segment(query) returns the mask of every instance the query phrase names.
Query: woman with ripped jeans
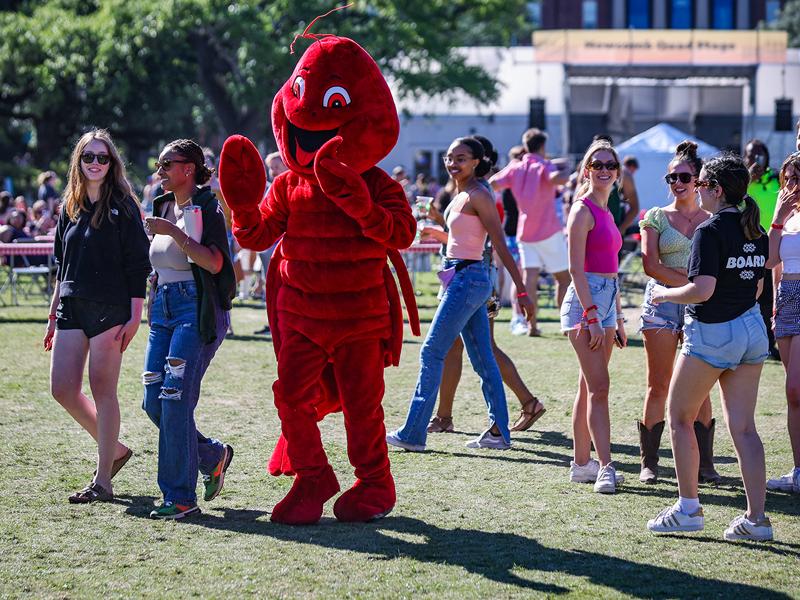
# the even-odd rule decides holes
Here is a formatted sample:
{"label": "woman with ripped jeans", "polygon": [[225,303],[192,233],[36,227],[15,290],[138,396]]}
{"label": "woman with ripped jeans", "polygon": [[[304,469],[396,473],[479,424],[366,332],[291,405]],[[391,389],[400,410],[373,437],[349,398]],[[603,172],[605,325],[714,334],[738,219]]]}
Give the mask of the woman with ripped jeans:
{"label": "woman with ripped jeans", "polygon": [[[233,457],[233,447],[202,435],[195,427],[194,411],[198,401],[202,378],[224,337],[230,321],[229,312],[236,285],[228,250],[224,216],[210,187],[201,187],[210,179],[211,171],[205,164],[202,149],[192,140],[177,140],[167,145],[160,155],[157,165],[166,194],[154,200],[154,217],[146,219],[146,229],[154,235],[149,253],[155,276],[152,285],[153,300],[149,313],[151,327],[145,359],[143,408],[159,429],[158,483],[164,497],[163,503],[149,514],[154,519],[178,519],[201,512],[195,499],[198,470],[203,474],[206,502],[215,498],[222,488],[226,471]],[[202,226],[199,242],[187,233],[187,223],[197,218],[199,208]]]}

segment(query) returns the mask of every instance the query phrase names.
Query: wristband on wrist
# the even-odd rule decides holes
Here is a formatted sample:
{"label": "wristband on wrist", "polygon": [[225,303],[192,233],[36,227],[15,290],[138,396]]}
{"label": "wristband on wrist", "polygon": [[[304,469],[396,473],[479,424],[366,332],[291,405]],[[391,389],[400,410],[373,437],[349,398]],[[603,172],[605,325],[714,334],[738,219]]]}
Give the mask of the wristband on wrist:
{"label": "wristband on wrist", "polygon": [[521,298],[528,297],[528,293],[526,292],[522,292],[517,294],[517,298]]}
{"label": "wristband on wrist", "polygon": [[590,311],[594,310],[596,311],[597,310],[597,306],[596,305],[592,305],[583,310],[583,312],[582,316],[585,318],[588,314]]}
{"label": "wristband on wrist", "polygon": [[627,323],[627,318],[623,315],[619,315],[616,320],[625,323]]}
{"label": "wristband on wrist", "polygon": [[772,230],[773,229],[781,230],[785,227],[783,226],[785,225],[777,223],[773,222],[771,225]]}
{"label": "wristband on wrist", "polygon": [[596,324],[599,322],[598,318],[594,317],[596,318],[591,318],[587,320],[587,324],[589,325]]}
{"label": "wristband on wrist", "polygon": [[52,313],[48,315],[48,319],[49,321],[53,321],[57,319],[57,315]]}

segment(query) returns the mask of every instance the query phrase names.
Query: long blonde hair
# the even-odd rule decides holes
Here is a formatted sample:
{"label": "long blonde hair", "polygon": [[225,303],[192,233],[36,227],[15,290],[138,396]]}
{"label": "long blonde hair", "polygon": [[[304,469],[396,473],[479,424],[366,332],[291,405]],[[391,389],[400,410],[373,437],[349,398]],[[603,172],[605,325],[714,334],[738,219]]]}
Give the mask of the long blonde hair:
{"label": "long blonde hair", "polygon": [[588,177],[584,177],[584,173],[594,154],[600,151],[605,151],[610,152],[613,156],[615,161],[620,165],[617,170],[617,181],[620,177],[621,164],[618,154],[612,145],[605,139],[600,139],[593,142],[587,150],[580,164],[578,173],[579,175],[579,186],[575,197],[580,200],[584,198],[588,193],[590,188],[590,181]]}
{"label": "long blonde hair", "polygon": [[108,132],[104,129],[93,129],[81,136],[72,153],[67,183],[64,193],[64,210],[71,221],[75,222],[79,219],[81,211],[89,211],[85,177],[81,168],[81,155],[92,141],[97,140],[105,144],[108,150],[110,159],[109,169],[101,185],[100,194],[90,223],[93,228],[98,229],[105,218],[112,221],[111,204],[115,201],[122,208],[130,212],[132,208],[129,198],[134,202],[138,201],[126,174],[126,170],[119,153]]}

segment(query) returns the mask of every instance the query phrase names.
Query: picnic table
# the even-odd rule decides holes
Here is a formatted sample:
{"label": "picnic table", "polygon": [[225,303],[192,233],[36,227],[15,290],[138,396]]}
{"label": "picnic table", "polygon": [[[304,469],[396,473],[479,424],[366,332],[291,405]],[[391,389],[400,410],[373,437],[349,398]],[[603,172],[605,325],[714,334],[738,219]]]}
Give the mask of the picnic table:
{"label": "picnic table", "polygon": [[12,260],[0,260],[5,271],[0,288],[0,303],[6,304],[4,297],[5,291],[10,290],[12,304],[17,305],[18,301],[17,291],[20,278],[29,277],[34,280],[44,277],[44,285],[39,285],[39,292],[44,298],[49,298],[52,293],[51,275],[54,267],[53,262],[54,242],[37,242],[23,243],[0,243],[0,259],[14,257],[47,256],[47,264],[31,266],[25,261],[24,266],[16,266]]}
{"label": "picnic table", "polygon": [[437,254],[441,252],[442,245],[437,242],[416,242],[409,247],[401,251],[403,257],[411,276],[412,286],[416,291],[416,275],[419,268],[419,262],[417,259],[420,255],[427,254]]}

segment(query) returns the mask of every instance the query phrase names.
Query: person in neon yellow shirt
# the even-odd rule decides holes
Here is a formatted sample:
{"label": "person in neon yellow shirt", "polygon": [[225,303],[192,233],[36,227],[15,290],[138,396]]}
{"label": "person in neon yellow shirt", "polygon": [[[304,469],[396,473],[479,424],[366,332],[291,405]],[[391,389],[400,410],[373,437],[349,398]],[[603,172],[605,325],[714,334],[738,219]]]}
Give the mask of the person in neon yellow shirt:
{"label": "person in neon yellow shirt", "polygon": [[[769,232],[780,188],[778,176],[770,167],[770,158],[768,149],[765,143],[758,139],[751,139],[745,147],[744,161],[750,173],[751,181],[748,187],[747,192],[755,201],[759,208],[760,214],[760,224],[765,231]],[[771,321],[773,309],[774,292],[771,271],[765,274],[762,294],[758,298],[761,311],[768,333],[770,354],[773,359],[780,360],[780,356],[776,344]]]}

